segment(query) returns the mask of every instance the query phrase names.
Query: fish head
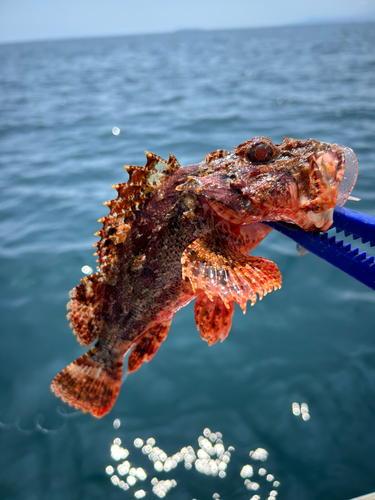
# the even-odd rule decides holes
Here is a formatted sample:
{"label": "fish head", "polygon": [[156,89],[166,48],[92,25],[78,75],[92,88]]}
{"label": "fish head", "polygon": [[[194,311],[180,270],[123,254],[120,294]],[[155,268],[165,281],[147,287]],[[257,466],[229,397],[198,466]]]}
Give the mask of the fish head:
{"label": "fish head", "polygon": [[270,139],[263,137],[256,137],[234,148],[233,152],[221,151],[210,153],[200,167],[199,175],[190,180],[191,191],[201,196],[219,217],[232,223],[240,225],[265,221],[282,221],[294,223],[306,230],[327,230],[332,224],[334,207],[338,204],[343,205],[348,197],[355,183],[357,174],[357,164],[355,156],[351,149],[311,139],[299,140],[285,138],[281,144],[274,144]]}

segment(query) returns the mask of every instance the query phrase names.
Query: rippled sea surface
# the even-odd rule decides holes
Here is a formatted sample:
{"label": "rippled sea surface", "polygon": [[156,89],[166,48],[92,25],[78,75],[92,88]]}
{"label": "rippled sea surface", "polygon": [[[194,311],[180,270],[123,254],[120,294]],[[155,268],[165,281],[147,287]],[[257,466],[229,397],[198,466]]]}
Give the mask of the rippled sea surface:
{"label": "rippled sea surface", "polygon": [[[312,255],[298,256],[294,243],[273,232],[255,253],[276,261],[283,275],[283,288],[258,303],[244,315],[236,309],[232,330],[225,343],[208,348],[195,329],[192,304],[176,314],[169,335],[152,361],[126,379],[113,411],[101,420],[73,411],[50,393],[49,386],[55,374],[83,352],[67,325],[65,307],[69,290],[79,283],[84,265],[95,267],[91,246],[97,239],[93,235],[101,226],[95,221],[108,212],[101,202],[115,197],[110,185],[128,180],[123,164],[145,164],[144,150],[166,157],[171,151],[183,165],[198,162],[211,150],[229,148],[260,134],[280,143],[283,136],[315,139],[347,145],[355,150],[361,170],[353,195],[362,199],[346,206],[375,216],[375,24],[358,24],[170,34],[7,45],[0,46],[1,328],[0,369],[0,497],[6,499],[99,499],[142,498],[142,489],[148,498],[162,498],[163,482],[155,489],[155,481],[176,480],[166,498],[183,500],[236,499],[278,498],[288,500],[345,500],[375,490],[375,293]],[[204,428],[221,434],[225,450],[232,446],[224,477],[201,474],[193,460],[191,469],[185,467],[187,457],[160,472],[132,441],[153,438],[169,458],[188,445],[197,453]],[[132,467],[142,467],[148,476],[125,491],[128,477],[111,443],[118,437]],[[248,455],[259,447],[268,452],[265,462]],[[247,480],[239,474],[245,465],[252,465],[254,475]],[[302,415],[293,415],[292,403],[305,404]]]}

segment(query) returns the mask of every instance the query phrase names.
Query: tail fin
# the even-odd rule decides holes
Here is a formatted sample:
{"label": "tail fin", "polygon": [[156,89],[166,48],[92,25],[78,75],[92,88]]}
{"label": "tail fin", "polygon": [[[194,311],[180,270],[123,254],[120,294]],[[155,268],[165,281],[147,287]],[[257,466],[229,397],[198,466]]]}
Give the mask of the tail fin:
{"label": "tail fin", "polygon": [[106,352],[101,350],[97,345],[93,347],[85,354],[69,365],[55,377],[51,385],[51,390],[65,402],[72,406],[85,412],[89,412],[95,417],[100,418],[109,412],[114,404],[120,391],[123,367],[123,356],[114,358],[110,358]]}

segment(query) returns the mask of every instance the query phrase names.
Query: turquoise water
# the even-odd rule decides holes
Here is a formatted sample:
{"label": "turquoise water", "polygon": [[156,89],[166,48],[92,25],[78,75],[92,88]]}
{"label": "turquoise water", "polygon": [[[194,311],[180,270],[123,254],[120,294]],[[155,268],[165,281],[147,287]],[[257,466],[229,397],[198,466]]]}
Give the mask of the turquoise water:
{"label": "turquoise water", "polygon": [[[375,352],[374,319],[375,293],[312,255],[299,258],[294,243],[272,232],[255,253],[276,261],[283,275],[283,287],[249,309],[245,316],[237,309],[230,334],[225,343],[208,348],[195,329],[192,304],[176,314],[168,337],[153,360],[125,380],[115,409],[101,421],[74,411],[50,394],[49,385],[55,374],[83,352],[67,325],[65,306],[69,290],[80,281],[82,265],[95,266],[91,245],[98,239],[92,235],[101,227],[96,221],[108,211],[100,204],[114,196],[110,185],[128,179],[122,164],[145,164],[145,149],[166,157],[171,151],[182,165],[201,161],[208,152],[220,148],[227,149],[260,134],[280,143],[283,136],[317,139],[347,145],[355,150],[361,168],[353,195],[362,199],[346,206],[375,216],[375,24],[357,24],[208,32],[184,32],[172,34],[6,45],[0,46],[0,142],[1,230],[0,467],[0,499],[130,499],[141,488],[154,499],[152,478],[178,482],[166,495],[169,500],[209,500],[216,493],[223,499],[268,498],[271,491],[278,491],[277,499],[344,500],[375,490]],[[205,428],[222,433],[225,449],[234,446],[223,478],[199,473],[194,465],[188,470],[183,461],[170,471],[159,472],[133,441],[153,437],[169,457],[188,445],[198,451],[198,438]],[[146,471],[148,477],[123,491],[113,476],[126,481],[115,469],[120,462],[111,457],[110,447],[117,436],[131,453],[127,460]],[[254,468],[252,480],[260,489],[247,489],[240,471],[246,463]],[[292,403],[307,403],[309,420],[293,414]],[[249,457],[249,451],[264,448],[269,454],[264,462]],[[111,133],[114,126],[120,128],[120,135]],[[115,418],[122,422],[115,430]]]}

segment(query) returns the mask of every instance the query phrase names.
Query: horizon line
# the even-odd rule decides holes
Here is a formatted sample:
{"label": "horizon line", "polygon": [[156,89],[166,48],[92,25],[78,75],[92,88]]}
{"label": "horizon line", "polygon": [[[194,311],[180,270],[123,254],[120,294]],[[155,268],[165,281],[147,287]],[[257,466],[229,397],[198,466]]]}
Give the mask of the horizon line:
{"label": "horizon line", "polygon": [[360,16],[353,18],[347,17],[341,18],[319,19],[307,19],[304,21],[300,21],[282,24],[274,24],[258,26],[254,26],[225,28],[221,27],[217,28],[191,27],[192,28],[181,28],[165,31],[131,33],[115,34],[82,35],[74,36],[64,36],[53,38],[45,37],[47,38],[1,41],[0,39],[0,45],[26,44],[31,43],[60,42],[65,41],[84,40],[104,38],[112,38],[135,37],[144,36],[167,35],[188,32],[193,32],[197,31],[202,32],[228,31],[251,30],[275,28],[282,28],[304,26],[308,26],[350,24],[370,24],[375,23],[375,14],[374,17],[367,18]]}

